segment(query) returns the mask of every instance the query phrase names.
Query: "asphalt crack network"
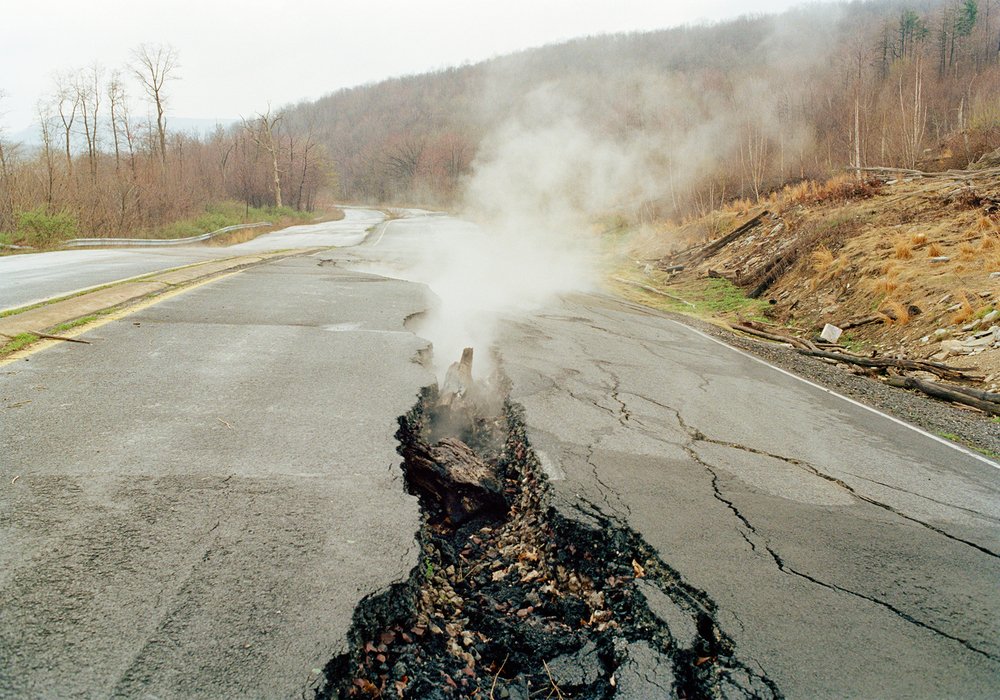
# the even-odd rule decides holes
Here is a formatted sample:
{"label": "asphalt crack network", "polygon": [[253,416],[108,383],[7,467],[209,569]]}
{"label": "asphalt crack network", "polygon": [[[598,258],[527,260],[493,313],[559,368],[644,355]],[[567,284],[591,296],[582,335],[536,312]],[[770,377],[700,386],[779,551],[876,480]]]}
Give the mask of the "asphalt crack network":
{"label": "asphalt crack network", "polygon": [[[505,398],[497,413],[484,412],[474,398],[443,400],[433,388],[425,391],[412,411],[400,419],[399,440],[407,489],[419,498],[423,522],[419,534],[420,560],[407,579],[361,601],[348,636],[350,649],[327,664],[318,697],[400,697],[405,698],[500,697],[521,700],[537,697],[612,699],[625,687],[629,696],[779,698],[782,694],[768,677],[741,659],[735,644],[717,622],[718,607],[706,593],[690,585],[616,515],[609,502],[596,504],[583,498],[556,504],[544,473],[527,437],[522,408]],[[495,495],[502,494],[503,508],[496,508]]]}
{"label": "asphalt crack network", "polygon": [[699,432],[699,437],[697,441],[729,448],[777,460],[806,471],[819,478],[836,485],[849,493],[855,498],[929,530],[948,539],[963,544],[994,558],[1000,558],[1000,554],[981,545],[954,535],[925,521],[919,519],[902,512],[890,505],[865,495],[861,493],[841,479],[822,471],[813,465],[801,460],[784,456],[736,443],[709,438]]}
{"label": "asphalt crack network", "polygon": [[[631,509],[626,500],[621,497],[621,495],[601,478],[598,465],[594,461],[594,456],[596,448],[596,443],[590,443],[587,448],[587,454],[585,458],[586,463],[590,466],[593,478],[598,485],[601,492],[602,499],[608,508],[611,510],[627,516],[631,516]],[[613,494],[620,507],[617,507],[612,504],[608,494]]]}
{"label": "asphalt crack network", "polygon": [[977,646],[970,641],[949,633],[917,618],[887,601],[825,581],[800,571],[788,565],[733,502],[722,494],[719,484],[718,472],[697,453],[695,446],[698,442],[718,445],[776,459],[805,470],[817,477],[833,483],[846,490],[861,501],[880,508],[956,542],[969,546],[989,556],[996,557],[996,553],[977,544],[952,535],[930,524],[907,515],[888,505],[860,494],[842,480],[822,472],[815,467],[803,461],[778,455],[735,443],[710,438],[699,430],[687,424],[679,410],[645,396],[639,396],[644,400],[661,407],[674,415],[679,425],[688,435],[689,439],[684,448],[695,462],[702,466],[711,475],[714,498],[722,503],[746,529],[738,528],[744,540],[757,552],[757,547],[750,538],[750,533],[760,538],[764,549],[780,571],[833,591],[853,596],[884,608],[907,622],[961,645],[970,651],[997,662],[999,657]]}

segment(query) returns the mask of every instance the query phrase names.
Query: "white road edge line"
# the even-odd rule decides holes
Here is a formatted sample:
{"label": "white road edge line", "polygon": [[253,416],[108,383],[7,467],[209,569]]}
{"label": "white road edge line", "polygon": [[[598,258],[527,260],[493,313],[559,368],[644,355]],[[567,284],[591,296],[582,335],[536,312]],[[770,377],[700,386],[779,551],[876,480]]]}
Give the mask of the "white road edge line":
{"label": "white road edge line", "polygon": [[699,330],[673,319],[666,319],[671,322],[728,349],[806,384],[884,418],[909,429],[999,470],[1000,463],[980,454],[931,433],[900,419],[837,392],[770,363],[752,354],[730,345]]}

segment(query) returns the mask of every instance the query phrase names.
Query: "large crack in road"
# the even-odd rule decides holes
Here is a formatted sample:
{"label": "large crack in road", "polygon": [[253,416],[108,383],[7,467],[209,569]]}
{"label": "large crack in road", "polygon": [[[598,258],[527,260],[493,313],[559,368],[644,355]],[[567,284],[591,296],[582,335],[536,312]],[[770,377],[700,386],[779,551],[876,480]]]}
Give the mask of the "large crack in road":
{"label": "large crack in road", "polygon": [[680,697],[781,698],[775,683],[741,659],[732,639],[720,629],[715,601],[691,585],[633,530],[599,505],[582,500],[568,508],[553,508],[546,476],[526,434],[523,408],[508,398],[509,383],[501,377],[489,383],[465,387],[457,396],[428,387],[410,412],[401,418],[398,436],[408,491],[419,498],[423,522],[418,536],[422,557],[407,579],[363,600],[356,609],[347,651],[329,662],[318,698],[367,697],[435,698],[458,697],[521,698],[541,697],[604,698]]}

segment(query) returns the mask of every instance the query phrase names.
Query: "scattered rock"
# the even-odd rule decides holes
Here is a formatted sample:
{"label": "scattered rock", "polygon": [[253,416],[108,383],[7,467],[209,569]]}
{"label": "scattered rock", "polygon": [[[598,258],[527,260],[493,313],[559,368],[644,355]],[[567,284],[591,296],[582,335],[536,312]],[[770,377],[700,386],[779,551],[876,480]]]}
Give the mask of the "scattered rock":
{"label": "scattered rock", "polygon": [[590,685],[596,682],[601,676],[602,668],[596,644],[592,641],[587,641],[584,646],[575,652],[562,655],[548,662],[548,668],[557,686],[564,690],[570,688]]}
{"label": "scattered rock", "polygon": [[935,257],[929,258],[929,262],[933,264],[940,263],[944,263],[950,261],[950,256],[937,256]]}
{"label": "scattered rock", "polygon": [[969,350],[963,341],[949,339],[941,342],[941,349],[948,354],[968,354]]}
{"label": "scattered rock", "polygon": [[619,676],[617,680],[617,696],[624,698],[648,699],[672,697],[675,680],[673,666],[670,659],[655,651],[645,640],[627,644],[627,659],[619,668]]}
{"label": "scattered rock", "polygon": [[827,323],[820,334],[821,338],[831,343],[837,343],[842,335],[843,330],[837,326]]}
{"label": "scattered rock", "polygon": [[679,604],[666,595],[654,584],[646,580],[639,579],[636,583],[638,589],[646,601],[651,611],[666,625],[675,644],[685,647],[693,646],[698,637],[698,633],[696,621],[689,612],[681,608]]}

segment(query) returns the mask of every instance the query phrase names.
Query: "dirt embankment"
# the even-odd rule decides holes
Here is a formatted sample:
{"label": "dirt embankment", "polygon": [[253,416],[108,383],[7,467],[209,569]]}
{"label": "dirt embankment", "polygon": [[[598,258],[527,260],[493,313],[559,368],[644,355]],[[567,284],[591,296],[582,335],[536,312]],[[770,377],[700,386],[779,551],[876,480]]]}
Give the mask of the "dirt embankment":
{"label": "dirt embankment", "polygon": [[[612,282],[624,296],[665,309],[753,327],[763,333],[795,338],[797,343],[826,345],[819,335],[828,323],[844,330],[830,348],[855,356],[926,361],[963,369],[971,378],[958,383],[992,395],[1000,390],[1000,168],[935,173],[881,170],[866,173],[863,179],[848,175],[823,183],[800,183],[759,202],[741,202],[683,224],[648,227],[621,240],[624,255]],[[941,380],[935,373],[874,370],[831,358],[830,362],[886,382],[901,383],[907,375],[926,382]]]}

